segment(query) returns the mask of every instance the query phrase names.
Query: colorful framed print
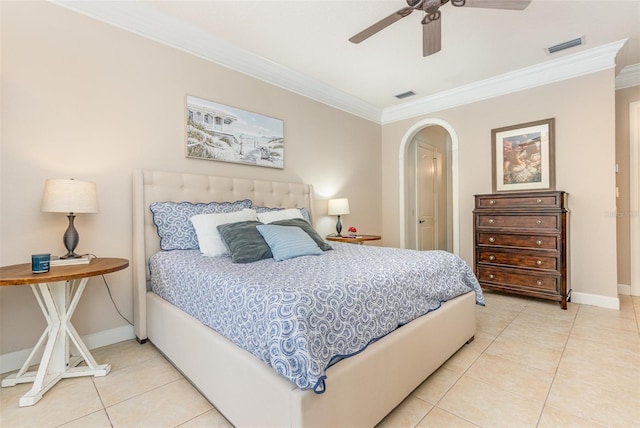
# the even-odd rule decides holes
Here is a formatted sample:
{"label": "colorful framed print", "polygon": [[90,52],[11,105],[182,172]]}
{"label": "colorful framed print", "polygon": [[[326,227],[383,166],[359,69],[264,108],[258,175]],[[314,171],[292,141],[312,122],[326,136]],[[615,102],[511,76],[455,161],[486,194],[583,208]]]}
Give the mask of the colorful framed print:
{"label": "colorful framed print", "polygon": [[555,190],[555,160],[554,145],[555,119],[551,118],[492,130],[492,184],[493,192],[523,191],[532,190]]}

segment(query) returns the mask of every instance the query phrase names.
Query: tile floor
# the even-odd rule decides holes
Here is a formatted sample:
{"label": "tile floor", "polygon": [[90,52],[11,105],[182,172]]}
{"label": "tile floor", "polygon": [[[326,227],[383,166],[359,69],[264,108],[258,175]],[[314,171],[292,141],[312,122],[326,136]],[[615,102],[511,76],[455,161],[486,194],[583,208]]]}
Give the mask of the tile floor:
{"label": "tile floor", "polygon": [[[562,311],[556,303],[486,292],[487,307],[477,307],[478,330],[474,341],[460,350],[420,386],[380,423],[381,427],[640,427],[640,297],[621,296],[621,310],[617,311],[570,303],[568,311]],[[29,383],[0,389],[0,427],[227,427],[232,426],[158,352],[151,344],[139,345],[134,341],[127,341],[92,351],[98,363],[110,362],[113,371],[106,377],[66,379],[49,391],[36,406],[18,409],[18,398],[30,388]]]}

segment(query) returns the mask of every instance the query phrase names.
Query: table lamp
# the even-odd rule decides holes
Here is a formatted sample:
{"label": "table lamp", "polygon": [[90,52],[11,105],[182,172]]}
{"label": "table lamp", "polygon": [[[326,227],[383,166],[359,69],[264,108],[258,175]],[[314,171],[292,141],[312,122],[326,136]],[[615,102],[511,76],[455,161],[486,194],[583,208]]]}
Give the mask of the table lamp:
{"label": "table lamp", "polygon": [[67,213],[69,224],[64,234],[63,239],[67,254],[61,257],[62,259],[77,258],[82,257],[74,252],[79,242],[79,236],[77,231],[74,226],[75,213],[94,213],[98,212],[97,205],[96,187],[95,183],[88,182],[71,179],[46,179],[41,206],[41,211],[46,212]]}
{"label": "table lamp", "polygon": [[341,235],[342,226],[340,218],[341,215],[349,214],[349,206],[347,198],[340,198],[336,199],[330,199],[328,202],[328,215],[337,215],[337,221],[336,226],[337,236],[340,237]]}

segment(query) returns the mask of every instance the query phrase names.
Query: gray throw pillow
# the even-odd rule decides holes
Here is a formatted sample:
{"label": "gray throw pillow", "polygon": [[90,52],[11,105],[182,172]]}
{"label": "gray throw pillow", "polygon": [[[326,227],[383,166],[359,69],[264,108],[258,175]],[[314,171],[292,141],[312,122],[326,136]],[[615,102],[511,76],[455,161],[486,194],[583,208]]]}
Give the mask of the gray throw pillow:
{"label": "gray throw pillow", "polygon": [[257,221],[244,221],[242,222],[225,224],[217,226],[217,228],[223,241],[228,249],[233,263],[249,263],[273,257],[269,246],[255,226],[263,224]]}

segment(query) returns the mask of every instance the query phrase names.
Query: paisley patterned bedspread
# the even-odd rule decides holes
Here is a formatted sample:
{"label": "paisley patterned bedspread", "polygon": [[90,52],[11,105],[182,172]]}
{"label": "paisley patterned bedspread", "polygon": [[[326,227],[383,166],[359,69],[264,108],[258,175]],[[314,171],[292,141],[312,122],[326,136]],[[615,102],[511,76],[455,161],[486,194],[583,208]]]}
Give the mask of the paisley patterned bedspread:
{"label": "paisley patterned bedspread", "polygon": [[153,291],[259,358],[302,389],[312,389],[319,394],[325,391],[325,371],[333,362],[361,351],[369,344],[399,327],[428,312],[439,308],[441,303],[471,291],[475,292],[477,304],[484,305],[481,289],[470,267],[459,257],[444,251],[419,251],[339,243],[330,244],[335,248],[319,256],[306,256],[278,262],[269,259],[247,264],[234,264],[229,257],[214,258],[202,256],[198,250],[161,251],[150,258],[150,266]]}

